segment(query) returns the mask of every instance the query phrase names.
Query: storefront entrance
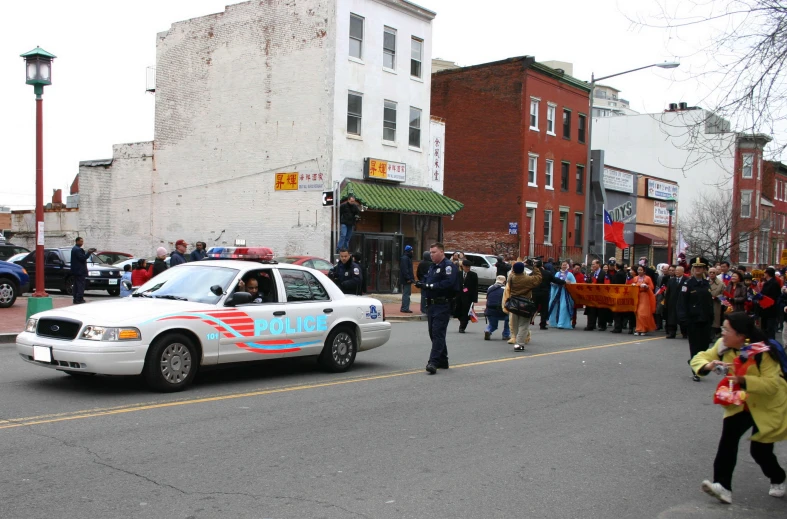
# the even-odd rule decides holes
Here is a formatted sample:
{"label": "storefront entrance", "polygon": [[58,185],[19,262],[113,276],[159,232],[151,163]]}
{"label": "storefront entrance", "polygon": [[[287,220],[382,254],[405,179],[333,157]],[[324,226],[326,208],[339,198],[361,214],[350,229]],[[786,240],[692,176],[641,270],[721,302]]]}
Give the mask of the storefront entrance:
{"label": "storefront entrance", "polygon": [[353,235],[350,246],[350,251],[360,253],[361,261],[367,293],[391,293],[399,290],[399,259],[402,255],[401,248],[401,236],[392,235],[360,233]]}

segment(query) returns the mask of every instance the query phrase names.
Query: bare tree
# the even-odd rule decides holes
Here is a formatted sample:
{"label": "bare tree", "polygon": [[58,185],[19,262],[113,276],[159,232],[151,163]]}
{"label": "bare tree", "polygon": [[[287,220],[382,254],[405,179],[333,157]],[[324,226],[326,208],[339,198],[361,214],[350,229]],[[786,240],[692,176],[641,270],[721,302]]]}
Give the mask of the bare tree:
{"label": "bare tree", "polygon": [[697,102],[706,108],[705,116],[694,125],[695,129],[687,128],[685,146],[690,148],[703,145],[696,133],[724,133],[730,131],[724,122],[729,121],[737,132],[749,134],[763,133],[777,136],[768,152],[779,158],[787,147],[787,139],[777,137],[787,126],[787,42],[787,2],[779,0],[653,0],[657,11],[650,13],[641,12],[632,22],[642,27],[666,30],[671,45],[692,46],[694,51],[679,57],[690,60],[691,66],[683,68],[677,76],[698,83],[698,91],[705,90],[708,94]]}
{"label": "bare tree", "polygon": [[742,218],[737,214],[733,215],[732,190],[712,190],[709,194],[701,193],[687,213],[682,215],[678,227],[687,243],[690,255],[701,255],[713,261],[729,260],[733,249],[737,249],[741,242],[741,238],[758,231],[758,225],[754,219]]}

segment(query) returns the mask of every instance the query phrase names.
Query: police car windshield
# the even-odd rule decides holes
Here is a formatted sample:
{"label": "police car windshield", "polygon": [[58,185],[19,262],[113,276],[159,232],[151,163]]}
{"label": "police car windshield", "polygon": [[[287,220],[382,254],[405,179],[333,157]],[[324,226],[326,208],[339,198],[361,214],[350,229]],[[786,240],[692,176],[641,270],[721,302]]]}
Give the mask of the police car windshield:
{"label": "police car windshield", "polygon": [[197,265],[190,265],[186,264],[171,268],[159,274],[140,287],[134,294],[135,297],[147,297],[189,301],[210,304],[216,304],[221,296],[217,296],[211,292],[210,288],[215,285],[219,285],[226,292],[239,271],[235,269],[224,267]]}

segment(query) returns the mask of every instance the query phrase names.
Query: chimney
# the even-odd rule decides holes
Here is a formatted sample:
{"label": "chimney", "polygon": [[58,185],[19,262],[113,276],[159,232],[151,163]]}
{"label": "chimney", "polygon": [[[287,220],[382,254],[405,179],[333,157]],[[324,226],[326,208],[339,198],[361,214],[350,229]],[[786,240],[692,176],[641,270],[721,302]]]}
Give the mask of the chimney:
{"label": "chimney", "polygon": [[688,109],[688,105],[686,102],[683,102],[679,103],[679,109],[682,110],[686,110]]}
{"label": "chimney", "polygon": [[62,190],[60,189],[55,189],[53,193],[52,199],[52,203],[55,204],[62,204]]}
{"label": "chimney", "polygon": [[677,111],[678,107],[679,106],[675,103],[670,103],[669,105],[668,112],[672,112]]}

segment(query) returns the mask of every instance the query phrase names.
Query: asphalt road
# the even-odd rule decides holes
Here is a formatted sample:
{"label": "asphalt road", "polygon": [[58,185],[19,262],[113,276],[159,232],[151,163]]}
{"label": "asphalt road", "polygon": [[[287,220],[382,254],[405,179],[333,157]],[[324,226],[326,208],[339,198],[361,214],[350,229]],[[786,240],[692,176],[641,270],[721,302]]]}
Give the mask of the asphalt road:
{"label": "asphalt road", "polygon": [[[137,379],[100,377],[78,379],[23,363],[11,347],[0,348],[0,516],[12,518],[90,518],[94,517],[175,518],[643,518],[725,517],[768,518],[787,517],[787,500],[767,496],[768,482],[750,457],[743,441],[734,481],[733,506],[723,506],[699,491],[700,481],[712,475],[712,463],[720,431],[722,408],[711,403],[717,377],[696,384],[689,378],[686,341],[579,331],[536,331],[527,351],[521,355],[500,339],[484,342],[481,324],[470,325],[468,334],[459,335],[454,321],[448,334],[451,369],[430,377],[422,370],[428,354],[425,323],[395,323],[392,340],[384,347],[360,354],[352,371],[339,375],[320,373],[309,360],[271,362],[201,374],[190,391],[172,395],[151,394]],[[787,448],[780,443],[775,450],[787,466]]]}

